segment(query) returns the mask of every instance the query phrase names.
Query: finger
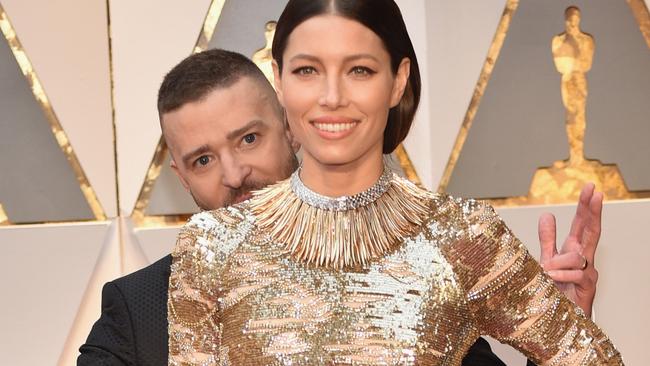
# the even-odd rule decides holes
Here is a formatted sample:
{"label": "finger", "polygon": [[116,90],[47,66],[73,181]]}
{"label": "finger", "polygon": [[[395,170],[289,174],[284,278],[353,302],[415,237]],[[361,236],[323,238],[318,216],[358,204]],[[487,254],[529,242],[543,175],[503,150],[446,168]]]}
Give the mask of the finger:
{"label": "finger", "polygon": [[555,270],[553,271],[548,271],[547,274],[555,281],[559,283],[567,284],[572,283],[570,284],[582,285],[586,279],[586,275],[584,271],[580,270]]}
{"label": "finger", "polygon": [[595,186],[593,183],[589,182],[582,188],[578,204],[574,218],[572,222],[571,227],[569,233],[569,237],[581,238],[583,230],[586,224],[589,219],[590,209],[590,203],[594,192]]}
{"label": "finger", "polygon": [[541,255],[540,259],[540,263],[544,264],[557,253],[556,244],[556,223],[554,215],[549,213],[545,213],[540,216],[538,223],[538,232],[540,244],[540,251]]}
{"label": "finger", "polygon": [[584,270],[586,258],[579,253],[575,252],[571,252],[569,253],[559,254],[550,259],[545,263],[544,268],[546,271],[557,270]]}
{"label": "finger", "polygon": [[590,212],[590,219],[584,230],[581,242],[582,242],[584,250],[583,255],[592,263],[594,262],[595,252],[600,238],[602,226],[603,192],[596,192],[591,199],[589,208]]}

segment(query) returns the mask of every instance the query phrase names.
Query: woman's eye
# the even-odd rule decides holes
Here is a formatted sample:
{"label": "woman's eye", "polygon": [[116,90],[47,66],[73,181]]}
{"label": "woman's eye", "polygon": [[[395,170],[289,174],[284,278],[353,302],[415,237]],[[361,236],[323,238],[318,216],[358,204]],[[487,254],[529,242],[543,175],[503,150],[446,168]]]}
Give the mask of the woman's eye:
{"label": "woman's eye", "polygon": [[249,144],[251,144],[255,142],[257,138],[256,134],[251,133],[244,136],[243,139],[244,143]]}
{"label": "woman's eye", "polygon": [[356,66],[351,69],[350,73],[356,76],[367,76],[371,75],[375,73],[374,71],[367,67],[361,66]]}
{"label": "woman's eye", "polygon": [[293,73],[299,75],[311,75],[316,73],[316,71],[314,67],[308,66],[303,66],[305,67],[300,67],[294,70]]}
{"label": "woman's eye", "polygon": [[210,162],[210,158],[209,157],[204,155],[204,156],[199,157],[196,161],[196,164],[200,166],[204,166],[208,164]]}

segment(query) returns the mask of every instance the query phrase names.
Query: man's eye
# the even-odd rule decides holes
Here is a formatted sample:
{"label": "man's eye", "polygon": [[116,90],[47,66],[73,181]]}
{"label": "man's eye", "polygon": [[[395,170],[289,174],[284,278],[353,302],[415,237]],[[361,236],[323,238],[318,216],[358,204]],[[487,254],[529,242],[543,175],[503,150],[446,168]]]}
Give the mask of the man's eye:
{"label": "man's eye", "polygon": [[254,134],[252,133],[244,136],[243,139],[244,143],[249,144],[251,144],[255,142],[257,138],[258,137]]}
{"label": "man's eye", "polygon": [[199,166],[204,166],[208,164],[210,162],[210,158],[209,157],[204,155],[204,156],[199,157],[196,161],[196,164],[201,165]]}

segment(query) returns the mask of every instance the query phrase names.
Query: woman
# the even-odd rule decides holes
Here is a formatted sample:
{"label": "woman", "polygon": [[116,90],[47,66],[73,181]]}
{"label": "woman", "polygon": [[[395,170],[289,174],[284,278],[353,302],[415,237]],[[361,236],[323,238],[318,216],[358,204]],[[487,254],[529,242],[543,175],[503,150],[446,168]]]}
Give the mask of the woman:
{"label": "woman", "polygon": [[293,134],[303,147],[303,165],[290,179],[255,193],[251,200],[225,209],[196,215],[183,229],[174,252],[169,299],[170,364],[297,365],[330,364],[378,365],[459,365],[471,343],[482,333],[515,346],[539,364],[622,364],[619,354],[599,328],[557,290],[491,208],[480,202],[433,194],[396,176],[384,167],[382,153],[391,153],[407,134],[419,101],[420,82],[417,61],[401,15],[393,0],[326,1],[290,0],[279,20],[273,45],[276,87]]}

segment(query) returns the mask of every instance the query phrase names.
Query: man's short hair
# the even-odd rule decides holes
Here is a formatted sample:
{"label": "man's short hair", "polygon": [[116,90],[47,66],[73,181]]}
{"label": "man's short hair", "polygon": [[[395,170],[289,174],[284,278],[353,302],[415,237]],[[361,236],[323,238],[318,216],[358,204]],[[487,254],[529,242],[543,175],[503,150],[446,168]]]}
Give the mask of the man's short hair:
{"label": "man's short hair", "polygon": [[[268,88],[272,94],[272,87],[260,69],[248,58],[238,53],[220,49],[213,49],[194,54],[186,58],[172,69],[164,78],[159,90],[157,103],[159,116],[177,109],[187,103],[199,101],[212,91],[217,89],[230,87],[243,77],[250,77],[260,83],[263,88]],[[274,94],[272,99],[277,103]]]}

